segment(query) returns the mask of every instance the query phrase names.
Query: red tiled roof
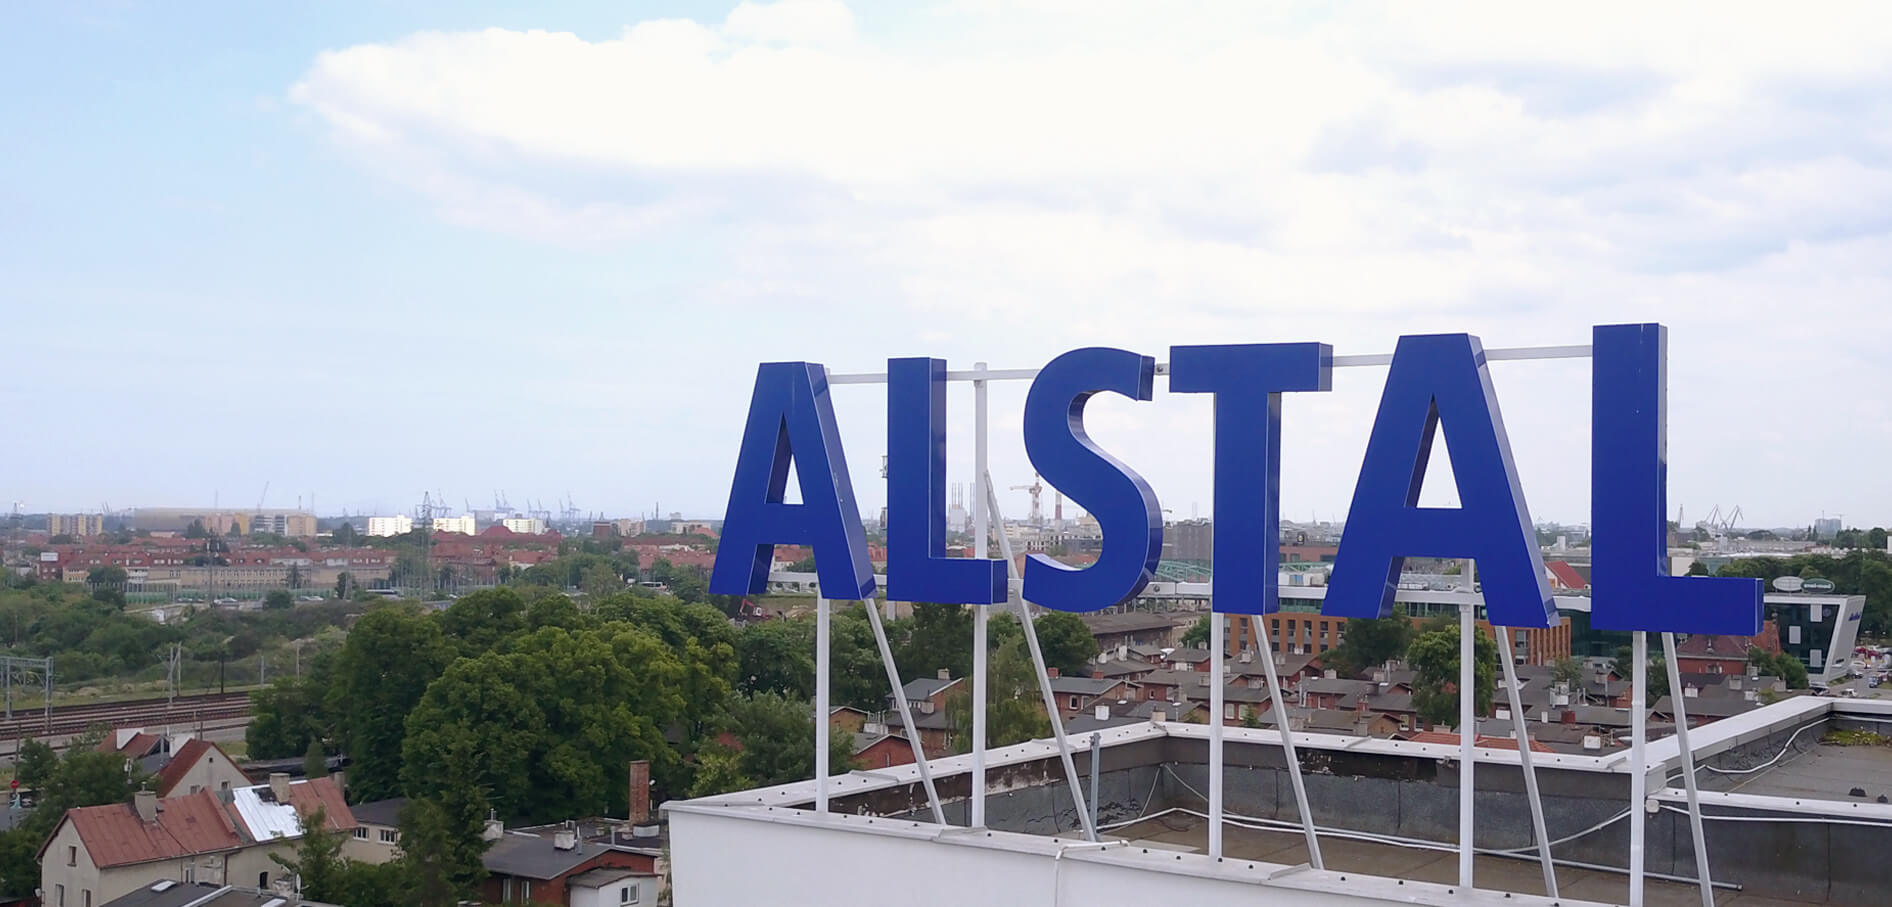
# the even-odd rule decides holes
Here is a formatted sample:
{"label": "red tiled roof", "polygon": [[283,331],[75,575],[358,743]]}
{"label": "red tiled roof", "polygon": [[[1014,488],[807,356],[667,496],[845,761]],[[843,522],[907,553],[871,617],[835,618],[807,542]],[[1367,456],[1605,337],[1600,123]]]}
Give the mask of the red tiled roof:
{"label": "red tiled roof", "polygon": [[189,771],[207,753],[213,751],[224,758],[233,767],[236,763],[214,743],[197,738],[189,741],[175,751],[171,759],[159,772],[156,779],[156,791],[161,798],[170,796],[175,788]]}
{"label": "red tiled roof", "polygon": [[244,843],[230,817],[212,791],[201,791],[194,795],[164,800],[154,822],[144,822],[129,803],[69,809],[62,821],[72,823],[93,863],[100,869],[242,848]]}
{"label": "red tiled roof", "polygon": [[327,827],[332,830],[347,831],[354,829],[357,823],[343,793],[332,777],[327,776],[291,784],[289,802],[299,816],[310,816],[318,807],[324,810]]}
{"label": "red tiled roof", "polygon": [[1587,587],[1587,583],[1570,563],[1560,560],[1553,560],[1544,564],[1548,569],[1565,588],[1572,590],[1581,590]]}
{"label": "red tiled roof", "polygon": [[124,746],[115,746],[116,731],[101,741],[97,748],[100,753],[121,753],[134,758],[141,758],[152,753],[162,739],[159,735],[142,732],[137,733],[128,739]]}
{"label": "red tiled roof", "polygon": [[[1459,734],[1439,731],[1421,731],[1408,737],[1409,742],[1437,744],[1459,745],[1461,741]],[[1518,747],[1515,738],[1509,737],[1477,736],[1474,740],[1474,746],[1483,748],[1516,751]],[[1540,740],[1531,740],[1531,751],[1536,752],[1556,752]]]}

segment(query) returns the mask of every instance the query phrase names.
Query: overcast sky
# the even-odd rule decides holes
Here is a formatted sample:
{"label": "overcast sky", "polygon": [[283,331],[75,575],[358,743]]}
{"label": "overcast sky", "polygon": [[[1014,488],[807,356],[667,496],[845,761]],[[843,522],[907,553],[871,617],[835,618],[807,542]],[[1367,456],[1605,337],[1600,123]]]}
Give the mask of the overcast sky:
{"label": "overcast sky", "polygon": [[[1475,332],[1488,347],[1588,343],[1592,324],[1656,320],[1670,325],[1670,505],[1693,519],[1740,504],[1751,526],[1804,525],[1824,512],[1863,526],[1892,523],[1888,341],[1892,272],[1892,4],[1409,4],[994,2],[857,4],[788,0],[780,3],[604,3],[519,10],[465,3],[9,5],[0,35],[0,281],[6,301],[0,494],[33,510],[200,504],[289,506],[312,496],[323,513],[406,511],[427,490],[476,506],[572,496],[583,510],[721,517],[756,362],[799,358],[860,372],[908,354],[1031,368],[1075,346],[1117,345],[1165,359],[1170,343],[1328,341],[1339,354],[1389,352],[1401,333]],[[1499,362],[1492,369],[1534,518],[1588,522],[1588,363]],[[1333,392],[1286,402],[1282,507],[1289,518],[1342,516],[1348,503],[1385,369],[1341,370]],[[1210,513],[1209,408],[1158,382],[1155,401],[1093,403],[1093,434],[1146,477],[1175,517]],[[878,388],[844,387],[835,396],[864,511],[879,508],[885,401]],[[1018,430],[1022,384],[994,391],[993,470],[1002,486],[1031,482]],[[952,480],[970,481],[970,393],[953,392]]]}

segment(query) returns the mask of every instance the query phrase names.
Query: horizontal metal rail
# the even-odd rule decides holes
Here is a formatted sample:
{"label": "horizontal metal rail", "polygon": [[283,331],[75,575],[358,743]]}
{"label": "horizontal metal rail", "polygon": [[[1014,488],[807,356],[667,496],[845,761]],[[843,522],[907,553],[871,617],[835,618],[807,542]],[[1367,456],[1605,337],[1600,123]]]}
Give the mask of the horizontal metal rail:
{"label": "horizontal metal rail", "polygon": [[[1489,349],[1484,354],[1486,361],[1507,361],[1590,358],[1593,353],[1592,345],[1578,345]],[[1000,381],[1031,380],[1037,376],[1039,369],[999,369],[995,370],[949,370],[946,374],[947,381]],[[1390,365],[1393,353],[1335,356],[1331,362],[1334,368],[1359,367],[1381,367]],[[888,379],[887,372],[836,373],[828,376],[829,385],[868,384],[885,384]],[[1169,374],[1169,363],[1157,363],[1156,374],[1163,377]]]}

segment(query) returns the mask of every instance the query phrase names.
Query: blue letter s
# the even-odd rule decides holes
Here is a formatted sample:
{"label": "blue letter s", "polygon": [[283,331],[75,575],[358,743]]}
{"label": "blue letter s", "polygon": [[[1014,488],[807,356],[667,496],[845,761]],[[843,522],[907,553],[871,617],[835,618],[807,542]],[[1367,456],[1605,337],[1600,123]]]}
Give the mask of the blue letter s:
{"label": "blue letter s", "polygon": [[1155,364],[1153,358],[1110,348],[1083,348],[1063,354],[1043,367],[1029,390],[1024,413],[1024,439],[1028,458],[1042,477],[1096,517],[1104,537],[1097,562],[1084,568],[1071,568],[1041,555],[1032,555],[1024,568],[1024,598],[1049,608],[1073,612],[1090,612],[1114,605],[1140,592],[1149,582],[1160,559],[1163,528],[1159,503],[1146,481],[1093,443],[1083,427],[1083,412],[1088,399],[1097,392],[1111,391],[1142,401],[1152,397]]}

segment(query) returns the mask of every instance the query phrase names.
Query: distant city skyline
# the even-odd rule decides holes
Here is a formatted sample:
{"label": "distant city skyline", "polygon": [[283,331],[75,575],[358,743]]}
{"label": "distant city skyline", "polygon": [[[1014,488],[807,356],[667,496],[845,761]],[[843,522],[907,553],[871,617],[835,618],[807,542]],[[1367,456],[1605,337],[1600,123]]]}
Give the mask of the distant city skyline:
{"label": "distant city skyline", "polygon": [[[313,495],[321,512],[408,511],[424,489],[481,502],[496,488],[609,512],[720,517],[757,362],[805,358],[844,372],[881,370],[890,355],[1030,368],[1076,346],[1121,346],[1164,359],[1176,343],[1325,341],[1341,355],[1390,352],[1400,334],[1470,331],[1491,347],[1587,344],[1594,324],[1654,320],[1670,325],[1669,501],[1694,515],[1739,504],[1753,526],[1803,526],[1823,511],[1860,527],[1891,523],[1892,363],[1882,341],[1892,289],[1892,133],[1871,127],[1892,115],[1892,28],[1834,23],[1884,14],[1870,3],[1811,17],[1781,6],[1730,16],[1626,4],[1545,25],[1536,9],[1500,3],[1461,17],[1400,3],[1139,5],[837,3],[337,3],[287,8],[226,1],[188,5],[16,6],[0,72],[11,86],[0,141],[10,172],[0,244],[9,344],[0,402],[11,415],[0,500],[39,510],[253,503],[266,482],[272,507]],[[1491,366],[1534,519],[1588,520],[1588,365],[1556,360]],[[1346,510],[1385,370],[1349,367],[1328,394],[1291,394],[1285,404],[1282,511],[1333,519]],[[1153,402],[1095,399],[1089,424],[1098,440],[1147,478],[1172,516],[1211,512],[1209,407],[1158,382]],[[879,512],[885,398],[874,387],[834,391],[864,517]],[[1018,432],[1023,385],[994,388],[992,473],[1000,488],[1032,481]],[[950,418],[952,482],[971,480],[971,395],[955,387]],[[1025,512],[1025,495],[1004,490],[1008,514]]]}

